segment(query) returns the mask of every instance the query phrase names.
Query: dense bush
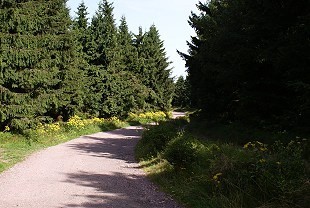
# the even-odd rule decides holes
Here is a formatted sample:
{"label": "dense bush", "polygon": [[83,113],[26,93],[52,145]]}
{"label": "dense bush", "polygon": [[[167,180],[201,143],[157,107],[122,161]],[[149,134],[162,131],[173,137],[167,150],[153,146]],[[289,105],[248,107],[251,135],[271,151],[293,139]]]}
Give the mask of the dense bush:
{"label": "dense bush", "polygon": [[133,113],[129,113],[128,119],[126,119],[130,122],[136,122],[141,124],[145,124],[153,122],[155,122],[157,123],[161,121],[165,121],[170,116],[169,113],[161,112],[163,111],[157,111],[159,112],[155,112],[137,113],[138,114]]}
{"label": "dense bush", "polygon": [[163,154],[165,159],[174,166],[181,169],[190,167],[199,164],[199,161],[202,155],[202,152],[204,147],[202,143],[198,140],[183,134],[182,132],[179,132],[177,136],[175,134],[172,140],[170,141],[165,149]]}
{"label": "dense bush", "polygon": [[167,122],[160,122],[160,125],[153,126],[149,127],[149,129],[143,133],[143,139],[139,141],[137,150],[136,155],[138,159],[156,157],[158,153],[159,153],[164,150],[167,145],[174,137],[177,132],[177,129],[182,127],[187,121],[183,119],[178,119],[173,121]]}

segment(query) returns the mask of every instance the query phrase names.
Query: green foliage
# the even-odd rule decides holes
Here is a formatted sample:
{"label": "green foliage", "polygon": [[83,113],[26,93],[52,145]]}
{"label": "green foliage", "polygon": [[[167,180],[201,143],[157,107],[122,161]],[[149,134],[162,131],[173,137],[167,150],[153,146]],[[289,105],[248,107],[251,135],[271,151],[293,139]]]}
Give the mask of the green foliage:
{"label": "green foliage", "polygon": [[76,14],[77,16],[74,20],[74,27],[78,29],[82,29],[82,30],[86,31],[86,30],[88,27],[88,21],[87,14],[88,16],[87,8],[84,2],[80,2],[82,3],[78,6]]}
{"label": "green foliage", "polygon": [[134,40],[134,44],[137,49],[138,53],[139,61],[137,68],[135,70],[136,74],[142,81],[142,83],[150,89],[150,93],[146,100],[150,107],[156,110],[169,111],[171,107],[172,98],[174,90],[173,80],[170,76],[172,70],[168,68],[170,63],[167,58],[164,48],[163,42],[160,38],[159,33],[155,25],[151,25],[150,30],[143,34],[142,28],[139,29],[139,33]]}
{"label": "green foliage", "polygon": [[[100,3],[97,12],[87,30],[89,35],[86,43],[84,49],[89,64],[88,75],[91,93],[88,94],[85,109],[91,114],[103,117],[117,116],[126,117],[129,112],[144,111],[162,109],[168,110],[171,103],[172,85],[170,75],[170,70],[167,70],[168,64],[166,60],[162,42],[159,38],[157,30],[150,40],[147,48],[143,45],[138,46],[133,44],[133,35],[129,31],[125,17],[122,17],[119,28],[117,28],[115,22],[113,14],[113,5],[105,0]],[[157,47],[152,54],[142,58],[139,54],[139,50],[147,51],[151,51],[151,47]],[[152,85],[148,85],[146,81],[156,83]],[[156,51],[160,53],[155,57],[154,55]],[[141,73],[141,68],[143,68],[144,73]],[[142,61],[147,59],[148,63]],[[145,76],[148,74],[152,74],[152,76]],[[147,64],[153,67],[146,67]],[[164,62],[163,66],[160,62]]]}
{"label": "green foliage", "polygon": [[205,3],[199,3],[198,7],[201,13],[191,15],[189,23],[195,30],[197,35],[189,42],[189,54],[181,54],[186,61],[189,75],[189,81],[192,87],[192,105],[203,110],[203,117],[215,118],[227,121],[241,121],[245,123],[251,123],[262,127],[269,126],[276,129],[286,129],[294,127],[302,127],[306,129],[309,125],[309,97],[309,59],[306,54],[310,54],[310,45],[309,40],[310,32],[309,28],[310,20],[309,16],[310,6],[309,1],[305,0],[298,1],[240,0],[233,1],[225,0],[212,0]]}
{"label": "green foliage", "polygon": [[185,169],[192,166],[199,161],[202,152],[203,146],[200,141],[197,140],[197,139],[186,136],[180,132],[179,133],[174,139],[170,141],[164,152],[164,156],[170,164],[171,164],[178,169]]}
{"label": "green foliage", "polygon": [[163,111],[160,111],[156,112],[149,112],[136,114],[134,113],[129,113],[127,120],[127,121],[132,122],[136,122],[140,124],[148,124],[153,122],[157,123],[163,121],[165,121],[168,117],[169,119],[169,113],[161,112]]}
{"label": "green foliage", "polygon": [[160,109],[168,110],[171,105],[173,90],[173,84],[170,76],[169,63],[164,52],[163,43],[155,26],[151,27],[150,31],[141,35],[146,38],[138,45],[133,39],[133,34],[129,31],[125,17],[122,17],[119,28],[116,27],[113,11],[113,4],[105,0],[101,1],[97,11],[89,25],[86,5],[82,2],[79,6],[76,13],[77,17],[70,21],[69,13],[64,0],[35,1],[5,1],[0,3],[0,28],[0,130],[8,125],[14,130],[20,132],[34,128],[40,123],[49,123],[60,120],[67,121],[72,115],[81,114],[94,117],[107,118],[114,116],[125,118],[129,112],[141,112]]}
{"label": "green foliage", "polygon": [[33,126],[33,122],[55,119],[57,116],[62,115],[65,119],[76,112],[78,112],[83,104],[83,73],[79,67],[79,58],[76,52],[74,36],[68,29],[71,23],[68,10],[65,5],[65,1],[61,0],[39,1],[13,1],[1,1],[0,8],[0,85],[0,104],[1,108],[0,113],[0,128],[5,125],[9,125],[17,130],[22,130]]}
{"label": "green foliage", "polygon": [[188,122],[182,119],[179,120],[175,120],[174,122],[160,122],[161,125],[151,127],[146,131],[143,134],[143,139],[140,140],[137,146],[136,150],[136,157],[139,159],[149,159],[157,156],[157,154],[164,150],[167,145],[174,137],[176,133],[176,128],[181,127],[184,123]]}
{"label": "green foliage", "polygon": [[141,160],[149,173],[151,178],[160,184],[162,188],[189,207],[233,207],[237,208],[242,207],[306,207],[309,202],[308,194],[310,190],[309,182],[309,158],[307,155],[309,144],[309,140],[301,138],[295,138],[290,142],[285,144],[279,141],[269,144],[265,144],[258,141],[252,141],[247,143],[242,146],[217,140],[211,140],[213,138],[203,139],[193,135],[183,128],[186,123],[182,125],[175,125],[175,121],[169,121],[153,127],[144,132],[142,140],[139,143],[136,150],[137,157]]}
{"label": "green foliage", "polygon": [[177,80],[175,84],[175,89],[173,101],[172,103],[174,107],[189,107],[190,105],[190,85],[187,78],[185,80],[181,75]]}

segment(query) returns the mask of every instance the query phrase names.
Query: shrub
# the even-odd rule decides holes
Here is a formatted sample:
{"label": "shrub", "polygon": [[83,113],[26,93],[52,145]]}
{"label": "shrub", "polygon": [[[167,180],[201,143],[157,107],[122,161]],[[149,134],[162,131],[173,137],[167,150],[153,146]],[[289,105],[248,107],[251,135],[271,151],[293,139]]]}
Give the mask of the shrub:
{"label": "shrub", "polygon": [[181,119],[177,120],[175,120],[167,122],[160,122],[160,125],[156,126],[152,126],[147,129],[147,130],[143,132],[142,139],[139,141],[136,154],[137,158],[141,159],[144,158],[144,159],[156,156],[157,154],[162,152],[165,148],[168,143],[176,136],[177,132],[182,131],[182,128],[187,122],[188,121]]}
{"label": "shrub", "polygon": [[[269,146],[256,141],[247,143],[244,147],[244,151],[248,152],[251,157],[248,161],[241,161],[240,159],[233,161],[231,157],[230,158],[233,163],[233,167],[229,169],[224,170],[220,186],[216,186],[216,192],[220,193],[230,198],[236,197],[231,193],[242,190],[242,206],[253,207],[259,204],[268,207],[302,207],[295,199],[303,197],[299,193],[304,193],[304,189],[310,191],[310,187],[308,183],[306,167],[302,156],[304,151],[300,142],[292,142],[286,145],[279,142],[277,142]],[[216,162],[219,166],[224,164],[219,157]],[[216,169],[214,173],[218,172]],[[292,204],[288,206],[291,202]]]}
{"label": "shrub", "polygon": [[129,113],[128,119],[127,120],[131,122],[136,122],[141,124],[145,124],[153,122],[155,122],[157,123],[161,121],[165,121],[169,116],[169,114],[161,111],[157,111],[159,112],[151,112],[141,113],[139,114]]}
{"label": "shrub", "polygon": [[201,158],[204,147],[202,143],[198,140],[192,137],[186,136],[181,132],[172,140],[169,143],[165,149],[164,154],[164,158],[175,167],[179,169],[180,168],[182,169],[191,167],[192,166],[197,164]]}

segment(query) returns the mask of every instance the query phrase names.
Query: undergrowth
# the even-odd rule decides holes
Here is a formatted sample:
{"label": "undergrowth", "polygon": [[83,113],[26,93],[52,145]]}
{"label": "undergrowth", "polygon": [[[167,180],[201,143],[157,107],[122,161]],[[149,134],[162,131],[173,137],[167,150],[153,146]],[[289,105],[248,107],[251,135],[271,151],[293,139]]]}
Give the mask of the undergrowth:
{"label": "undergrowth", "polygon": [[[236,129],[233,135],[239,138],[234,141],[235,137],[225,138],[223,132],[216,132],[213,125],[210,129],[212,133],[212,138],[201,137],[197,129],[193,128],[184,118],[173,121],[161,122],[160,125],[151,127],[145,132],[136,149],[136,156],[149,175],[150,178],[160,185],[160,187],[188,207],[199,208],[207,207],[222,208],[238,208],[243,207],[248,208],[257,207],[266,208],[285,207],[306,208],[310,203],[309,198],[310,194],[309,171],[309,139],[294,136],[288,143],[286,135],[281,141],[281,137],[271,138],[268,144],[260,141],[256,136],[264,134],[255,134],[256,141],[244,136],[242,132],[238,135]],[[216,128],[229,132],[233,127],[221,126]],[[208,131],[208,127],[204,127],[203,131]],[[275,135],[266,133],[265,135]]]}
{"label": "undergrowth", "polygon": [[159,112],[155,112],[137,113],[129,113],[129,115],[127,119],[128,122],[132,124],[146,124],[154,122],[157,123],[160,121],[164,121],[168,119],[172,116],[170,112],[157,111]]}

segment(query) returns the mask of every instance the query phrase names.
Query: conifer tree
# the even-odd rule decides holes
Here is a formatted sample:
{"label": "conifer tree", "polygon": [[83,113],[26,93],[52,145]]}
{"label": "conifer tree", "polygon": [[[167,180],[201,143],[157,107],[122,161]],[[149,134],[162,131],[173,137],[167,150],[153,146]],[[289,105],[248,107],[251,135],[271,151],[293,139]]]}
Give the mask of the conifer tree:
{"label": "conifer tree", "polygon": [[88,21],[87,14],[88,16],[87,8],[83,0],[78,7],[77,10],[76,15],[78,16],[75,18],[74,27],[77,27],[75,28],[86,30],[88,26]]}
{"label": "conifer tree", "polygon": [[79,53],[80,59],[80,67],[83,71],[85,75],[84,86],[85,86],[84,91],[85,96],[84,97],[84,104],[82,109],[83,113],[88,113],[92,112],[92,111],[89,105],[90,101],[92,97],[91,86],[91,77],[89,76],[91,69],[90,65],[88,63],[89,58],[88,55],[88,47],[90,39],[90,33],[88,23],[88,19],[87,14],[88,16],[87,8],[83,0],[78,7],[76,13],[77,16],[73,19],[73,30],[77,44],[77,49]]}
{"label": "conifer tree", "polygon": [[76,33],[77,37],[77,40],[81,48],[81,51],[85,57],[87,49],[86,47],[88,40],[89,36],[88,25],[88,21],[87,14],[88,16],[87,8],[83,0],[79,6],[78,6],[76,14],[77,16],[74,20],[73,24],[73,28]]}
{"label": "conifer tree", "polygon": [[122,76],[118,73],[122,73],[124,67],[121,63],[121,50],[118,41],[118,31],[115,23],[112,4],[105,0],[103,0],[99,5],[98,10],[92,20],[90,28],[91,40],[88,47],[89,63],[91,65],[91,69],[90,77],[92,81],[91,90],[95,93],[92,93],[92,97],[89,104],[91,109],[101,117],[107,117],[122,114],[124,104],[120,105],[121,100],[116,99],[123,92],[119,90],[123,88],[118,85],[123,83],[119,80]]}
{"label": "conifer tree", "polygon": [[178,107],[189,107],[190,105],[190,86],[188,82],[188,78],[184,79],[183,76],[180,76],[177,80],[175,84],[175,91],[173,101],[173,106]]}
{"label": "conifer tree", "polygon": [[202,109],[204,116],[227,121],[240,121],[247,124],[251,123],[256,126],[278,128],[286,130],[295,126],[308,128],[310,121],[310,75],[309,70],[310,60],[308,55],[310,51],[309,39],[310,35],[310,4],[308,0],[296,1],[292,0],[280,1],[258,0],[212,0],[206,3],[198,3],[200,13],[191,15],[189,23],[195,30],[197,34],[189,44],[189,54],[181,54],[186,61],[189,74],[189,78],[192,88],[193,106]]}
{"label": "conifer tree", "polygon": [[35,124],[35,121],[48,121],[60,115],[67,118],[82,107],[83,103],[83,83],[78,81],[83,80],[83,74],[80,70],[76,61],[76,51],[74,37],[69,29],[71,22],[65,0],[55,0],[37,1],[33,0],[25,1],[18,1],[4,0],[0,2],[0,106],[0,125],[9,125],[19,130],[27,128]]}
{"label": "conifer tree", "polygon": [[133,44],[133,34],[129,31],[126,19],[124,16],[121,19],[119,28],[118,29],[118,43],[120,47],[121,61],[122,68],[127,71],[130,71],[135,72],[137,67],[138,61],[138,52],[136,48]]}
{"label": "conifer tree", "polygon": [[151,25],[150,30],[143,35],[141,27],[139,30],[139,33],[136,37],[135,43],[139,53],[140,65],[139,73],[143,83],[151,90],[151,92],[147,100],[151,107],[156,109],[167,110],[171,107],[171,104],[173,95],[174,87],[172,78],[170,77],[171,71],[169,68],[170,63],[167,58],[163,42],[160,38],[159,33],[155,25]]}
{"label": "conifer tree", "polygon": [[119,61],[119,51],[117,39],[117,30],[114,17],[113,10],[114,10],[113,5],[106,0],[102,0],[99,4],[98,10],[92,20],[90,28],[92,44],[90,53],[92,53],[90,63],[94,65],[101,66],[106,70],[114,70],[118,67]]}

